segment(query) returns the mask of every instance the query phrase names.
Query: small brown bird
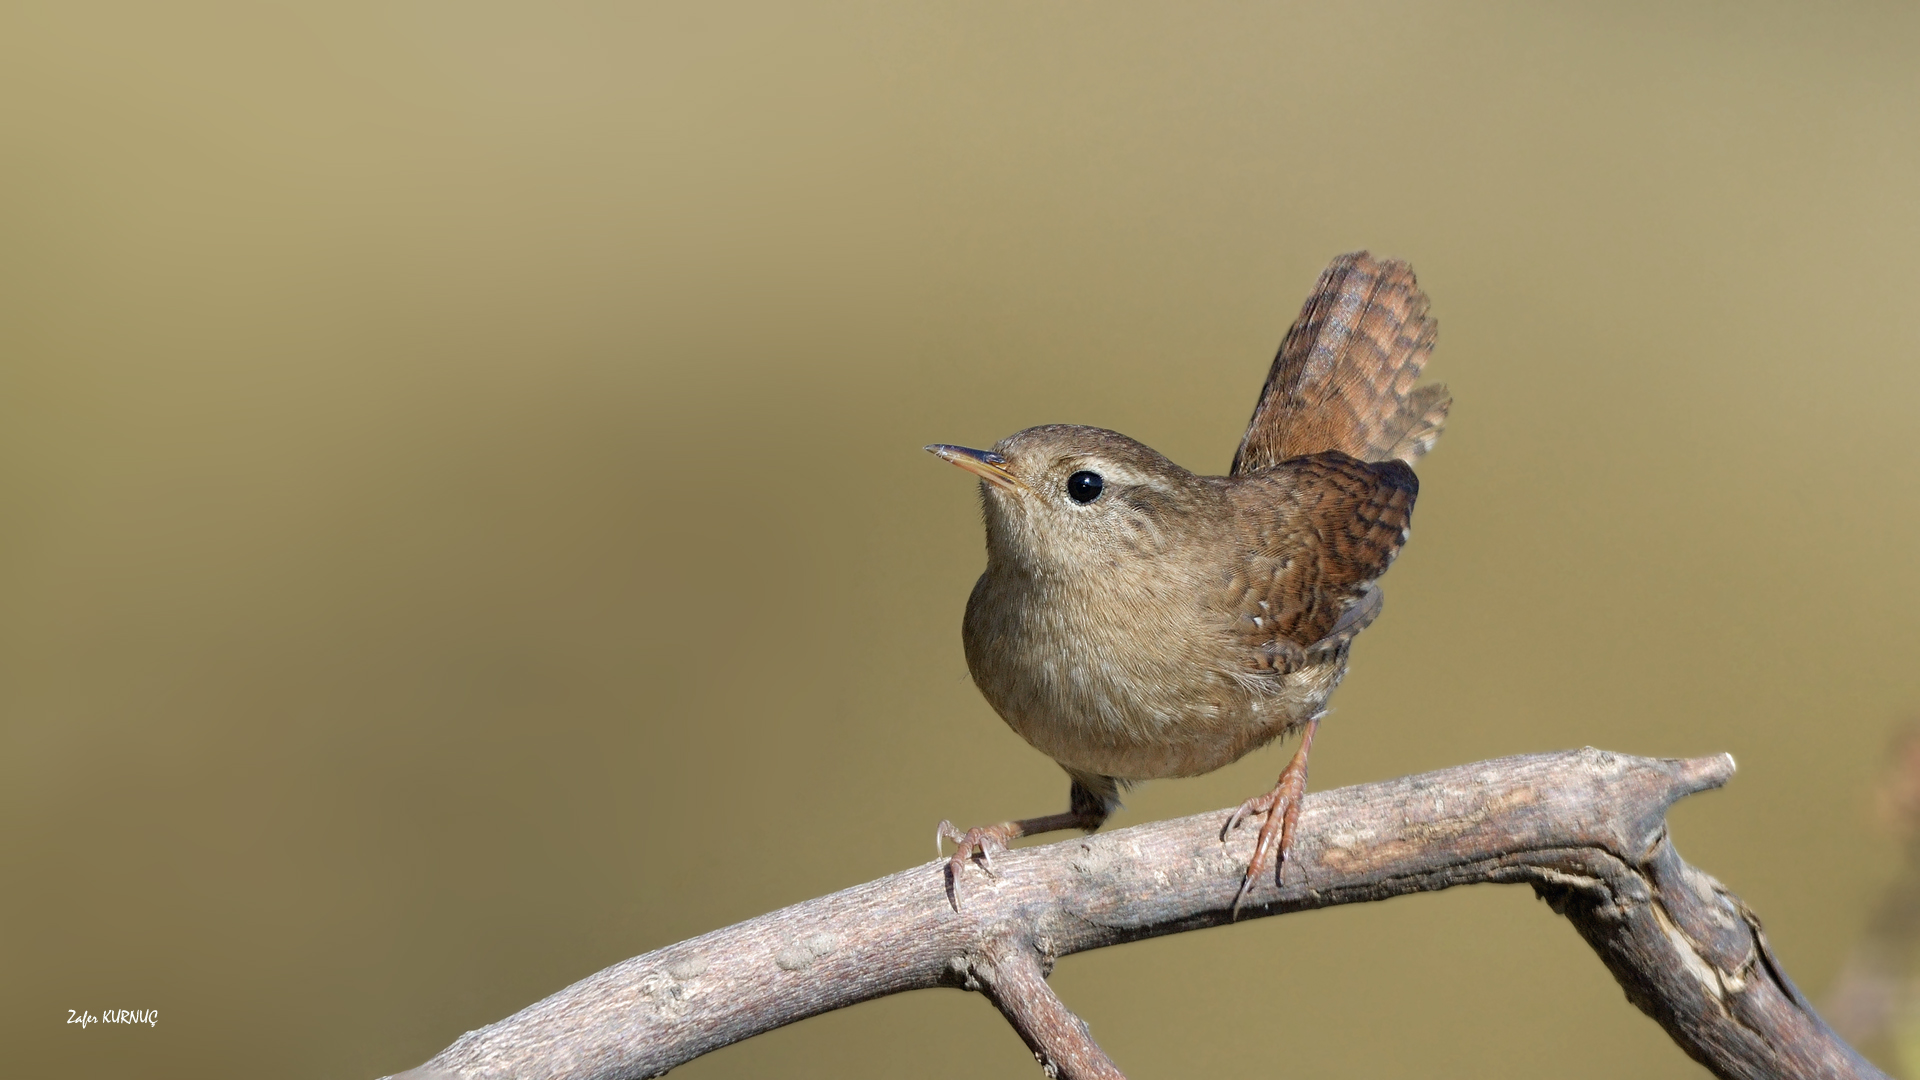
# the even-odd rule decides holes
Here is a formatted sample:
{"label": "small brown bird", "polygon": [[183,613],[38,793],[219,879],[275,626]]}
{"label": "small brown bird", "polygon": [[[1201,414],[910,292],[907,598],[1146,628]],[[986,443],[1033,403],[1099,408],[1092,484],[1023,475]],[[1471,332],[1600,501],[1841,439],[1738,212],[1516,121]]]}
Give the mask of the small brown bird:
{"label": "small brown bird", "polygon": [[1013,729],[1061,765],[1071,778],[1069,811],[961,831],[942,821],[938,833],[959,845],[947,866],[949,894],[957,909],[959,876],[976,856],[989,874],[992,854],[1017,837],[1071,828],[1095,831],[1118,806],[1118,791],[1135,781],[1205,774],[1298,729],[1301,745],[1272,791],[1247,801],[1225,823],[1221,839],[1249,815],[1266,815],[1234,904],[1234,912],[1268,865],[1285,861],[1306,783],[1308,752],[1326,703],[1346,671],[1351,642],[1381,611],[1380,578],[1405,543],[1418,484],[1410,465],[1434,446],[1452,401],[1443,385],[1414,386],[1432,350],[1436,327],[1410,266],[1359,252],[1331,262],[1280,347],[1228,477],[1197,476],[1127,436],[1094,427],[1050,424],[1019,431],[984,451],[937,443],[927,450],[980,477],[989,559],[967,605],[962,632],[971,675],[988,702]]}

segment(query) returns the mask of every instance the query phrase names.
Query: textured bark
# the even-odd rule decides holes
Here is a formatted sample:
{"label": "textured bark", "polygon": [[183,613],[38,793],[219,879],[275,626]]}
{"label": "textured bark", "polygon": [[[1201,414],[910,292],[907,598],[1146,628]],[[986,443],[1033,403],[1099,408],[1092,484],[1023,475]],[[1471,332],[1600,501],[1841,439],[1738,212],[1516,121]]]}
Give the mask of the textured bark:
{"label": "textured bark", "polygon": [[[1250,829],[1220,839],[1223,811],[1004,853],[994,858],[996,877],[970,868],[957,911],[947,902],[942,860],[800,904],[616,964],[496,1024],[468,1033],[408,1077],[548,1077],[557,1080],[612,1080],[656,1076],[700,1054],[813,1015],[887,994],[937,986],[976,988],[995,1001],[1052,1076],[1107,1079],[1121,1075],[1043,982],[1055,958],[1080,951],[1227,922],[1251,842]],[[1635,1004],[1662,1025],[1683,1050],[1721,1077],[1876,1077],[1881,1075],[1828,1028],[1781,970],[1752,911],[1716,881],[1680,860],[1667,835],[1664,812],[1678,797],[1724,784],[1734,770],[1732,758],[1646,759],[1588,749],[1489,761],[1401,779],[1309,794],[1281,884],[1268,877],[1247,897],[1242,919],[1487,882],[1530,884],[1586,938]]]}

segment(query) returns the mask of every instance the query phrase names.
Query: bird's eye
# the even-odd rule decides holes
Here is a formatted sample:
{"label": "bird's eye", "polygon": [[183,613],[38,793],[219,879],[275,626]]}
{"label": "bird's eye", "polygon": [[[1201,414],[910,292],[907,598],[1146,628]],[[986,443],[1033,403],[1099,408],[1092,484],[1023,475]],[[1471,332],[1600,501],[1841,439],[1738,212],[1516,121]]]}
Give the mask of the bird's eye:
{"label": "bird's eye", "polygon": [[1080,503],[1090,503],[1099,497],[1104,487],[1104,481],[1099,474],[1084,470],[1071,474],[1066,483],[1066,491],[1071,498]]}

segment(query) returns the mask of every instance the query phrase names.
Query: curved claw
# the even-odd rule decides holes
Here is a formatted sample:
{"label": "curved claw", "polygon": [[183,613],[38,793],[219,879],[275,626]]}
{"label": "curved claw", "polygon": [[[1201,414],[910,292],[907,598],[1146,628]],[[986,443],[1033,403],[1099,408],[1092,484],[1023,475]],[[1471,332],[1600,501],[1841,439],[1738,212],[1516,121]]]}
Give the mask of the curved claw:
{"label": "curved claw", "polygon": [[1270,863],[1274,866],[1276,881],[1288,855],[1302,806],[1307,783],[1308,755],[1321,717],[1313,716],[1304,726],[1301,744],[1271,791],[1247,801],[1231,814],[1222,832],[1223,844],[1228,833],[1250,814],[1265,812],[1268,816],[1256,839],[1255,846],[1232,906],[1230,920],[1236,920],[1242,904]]}
{"label": "curved claw", "polygon": [[1230,814],[1221,831],[1220,838],[1224,843],[1230,833],[1249,817],[1255,814],[1269,813],[1276,793],[1270,792],[1264,795],[1255,797],[1245,801]]}
{"label": "curved claw", "polygon": [[1003,825],[972,828],[963,833],[949,821],[943,820],[936,829],[936,843],[948,838],[956,843],[956,850],[948,861],[945,870],[947,896],[955,911],[959,911],[958,882],[969,862],[977,861],[989,877],[997,877],[992,864],[992,853],[1007,850],[1009,826]]}
{"label": "curved claw", "polygon": [[1254,849],[1232,905],[1230,920],[1237,920],[1238,912],[1269,861],[1273,845],[1272,838],[1276,825],[1283,822],[1285,814],[1274,812],[1282,799],[1285,785],[1283,784],[1273,791],[1248,799],[1230,814],[1221,832],[1221,841],[1225,842],[1229,834],[1252,815],[1265,814],[1267,819],[1257,835]]}
{"label": "curved claw", "polygon": [[1233,905],[1231,918],[1236,919],[1241,906],[1255,884],[1264,874],[1269,865],[1275,865],[1276,872],[1284,860],[1292,830],[1288,827],[1297,816],[1298,798],[1287,799],[1284,807],[1268,806],[1266,819],[1257,835],[1255,846]]}
{"label": "curved claw", "polygon": [[1272,791],[1248,800],[1232,813],[1222,831],[1222,840],[1243,821],[1255,814],[1265,814],[1266,818],[1257,834],[1253,851],[1232,905],[1230,920],[1236,920],[1241,907],[1257,882],[1271,865],[1277,874],[1287,857],[1300,813],[1305,787],[1304,771],[1289,768]]}

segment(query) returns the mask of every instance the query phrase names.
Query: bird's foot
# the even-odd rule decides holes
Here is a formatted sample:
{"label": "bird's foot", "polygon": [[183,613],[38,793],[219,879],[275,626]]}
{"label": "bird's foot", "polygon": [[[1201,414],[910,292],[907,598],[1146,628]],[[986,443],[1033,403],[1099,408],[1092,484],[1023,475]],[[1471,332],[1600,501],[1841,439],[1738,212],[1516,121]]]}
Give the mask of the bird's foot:
{"label": "bird's foot", "polygon": [[992,864],[992,854],[1007,851],[1008,841],[1018,835],[1015,823],[1003,823],[999,825],[972,828],[963,833],[949,821],[943,820],[936,829],[936,850],[942,850],[941,840],[950,839],[956,843],[956,849],[946,865],[946,887],[948,898],[955,911],[959,910],[958,888],[960,879],[969,862],[977,861],[989,877],[996,876]]}
{"label": "bird's foot", "polygon": [[1304,755],[1300,755],[1285,768],[1272,791],[1248,800],[1230,815],[1221,833],[1222,842],[1243,821],[1253,815],[1266,814],[1266,819],[1257,835],[1255,847],[1234,900],[1231,918],[1236,919],[1241,906],[1255,884],[1271,866],[1276,869],[1276,877],[1290,850],[1307,781]]}

